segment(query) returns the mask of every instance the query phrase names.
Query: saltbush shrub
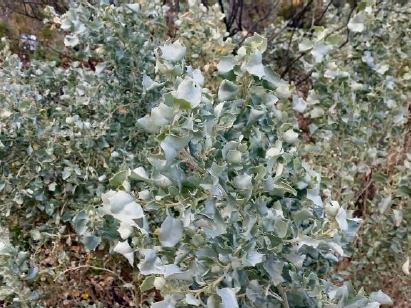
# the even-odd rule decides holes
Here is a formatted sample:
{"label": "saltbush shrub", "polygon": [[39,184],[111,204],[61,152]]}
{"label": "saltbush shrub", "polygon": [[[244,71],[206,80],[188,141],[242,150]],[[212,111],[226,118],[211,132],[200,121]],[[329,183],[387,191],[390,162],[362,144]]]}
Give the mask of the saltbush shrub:
{"label": "saltbush shrub", "polygon": [[[188,1],[193,14],[182,14],[176,22],[176,37],[167,41],[165,17],[169,8],[156,2],[110,5],[93,1],[79,1],[60,17],[50,7],[47,21],[65,31],[64,43],[72,62],[62,67],[48,61],[34,61],[27,67],[6,48],[2,50],[0,76],[0,187],[2,236],[0,240],[0,300],[15,307],[33,306],[45,299],[38,273],[54,274],[56,283],[62,282],[60,269],[42,270],[29,253],[39,252],[46,241],[73,231],[87,251],[99,250],[107,260],[120,253],[132,265],[136,284],[127,284],[123,287],[135,290],[134,305],[161,307],[377,307],[381,304],[392,304],[391,299],[379,290],[367,297],[361,292],[357,294],[348,282],[336,288],[329,277],[335,263],[350,252],[349,246],[361,222],[348,210],[345,190],[335,194],[338,177],[325,173],[328,178],[314,170],[322,164],[314,159],[314,169],[301,157],[315,154],[318,149],[327,150],[328,132],[347,124],[344,118],[325,118],[330,101],[334,99],[344,113],[358,112],[352,93],[345,90],[355,82],[368,82],[378,96],[391,80],[373,66],[366,72],[374,77],[370,81],[356,71],[369,69],[359,60],[351,67],[345,62],[365,53],[366,38],[354,34],[353,41],[364,47],[348,48],[348,58],[335,59],[345,71],[330,72],[336,67],[328,62],[340,38],[324,28],[317,28],[299,42],[299,52],[306,52],[308,57],[301,57],[302,65],[311,68],[315,78],[314,89],[306,100],[298,96],[293,87],[262,61],[267,45],[266,38],[256,35],[245,40],[235,56],[228,55],[233,49],[232,41],[225,39],[224,26],[212,28],[222,17],[215,6],[207,10],[196,1]],[[316,147],[309,148],[299,145],[299,122],[293,111],[305,112],[314,120],[311,128]],[[364,29],[374,21],[372,6],[364,3],[350,21],[350,31],[371,35]],[[408,161],[404,159],[404,167],[396,176],[398,191],[407,193],[407,175]],[[363,123],[353,116],[353,138],[362,138],[362,127],[369,114],[365,114]],[[362,104],[371,105],[373,98],[357,89]],[[397,123],[399,106],[390,118],[399,127],[404,124],[405,113]],[[206,20],[202,36],[191,33],[201,22]],[[407,68],[393,77],[406,80]],[[383,95],[392,94],[394,99],[402,98],[397,90]],[[351,99],[338,101],[335,92]],[[400,51],[394,47],[400,58],[407,49]],[[344,127],[342,134],[349,134],[349,129]],[[330,169],[336,161],[330,160]]]}
{"label": "saltbush shrub", "polygon": [[223,57],[216,67],[224,78],[215,94],[204,87],[204,78],[200,70],[194,70],[184,63],[185,47],[179,41],[157,48],[157,70],[161,83],[152,83],[146,86],[162,93],[162,98],[149,114],[137,121],[152,135],[152,147],[145,148],[147,161],[139,166],[122,171],[121,190],[103,193],[103,206],[99,212],[101,216],[110,215],[120,222],[118,231],[122,239],[113,242],[113,251],[122,254],[133,266],[137,255],[139,272],[146,277],[142,285],[146,289],[156,287],[164,299],[151,307],[217,306],[230,307],[299,307],[332,305],[338,301],[343,305],[377,305],[388,301],[383,293],[372,294],[373,302],[361,295],[356,296],[348,285],[336,289],[323,279],[344,252],[342,247],[355,233],[359,221],[347,217],[347,212],[335,201],[329,200],[331,207],[324,207],[320,192],[320,175],[314,172],[301,160],[296,145],[299,136],[294,130],[296,124],[287,104],[293,89],[270,68],[262,65],[262,54],[268,44],[263,37],[256,35],[245,41],[235,57]]}

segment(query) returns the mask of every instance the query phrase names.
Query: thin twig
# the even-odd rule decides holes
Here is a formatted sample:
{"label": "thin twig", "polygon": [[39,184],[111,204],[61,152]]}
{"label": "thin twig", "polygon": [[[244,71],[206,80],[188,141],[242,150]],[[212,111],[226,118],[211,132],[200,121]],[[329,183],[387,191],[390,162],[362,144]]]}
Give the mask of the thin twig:
{"label": "thin twig", "polygon": [[305,7],[304,7],[293,15],[293,16],[281,30],[270,37],[269,37],[267,41],[270,42],[280,35],[281,34],[294,22],[296,18],[300,19],[304,13],[308,10],[309,6],[313,3],[313,0],[310,0]]}
{"label": "thin twig", "polygon": [[347,32],[346,39],[339,47],[340,50],[343,46],[344,47],[349,41],[350,31],[347,27]]}
{"label": "thin twig", "polygon": [[372,183],[373,182],[372,178],[372,176],[366,185],[356,197],[354,201],[354,205],[355,204],[357,203],[359,199],[370,186]]}
{"label": "thin twig", "polygon": [[[342,26],[326,35],[324,39],[325,39],[331,35],[332,34],[339,31],[347,26],[350,20],[353,13],[357,6],[354,4],[348,16],[346,23]],[[289,64],[281,75],[282,79],[290,69],[294,63],[298,61],[300,59],[305,55],[307,54],[307,52],[303,52]],[[344,44],[340,46],[340,48],[344,46],[348,41],[349,32],[348,31],[347,37],[347,41],[343,43]]]}
{"label": "thin twig", "polygon": [[[239,8],[238,2],[236,1],[234,1],[234,4],[231,11],[229,19],[228,24],[229,29],[232,29],[231,28],[234,23],[237,13],[237,12]],[[230,30],[229,32],[231,32]]]}
{"label": "thin twig", "polygon": [[313,72],[313,69],[311,69],[302,79],[298,80],[295,84],[295,86],[299,86],[300,85],[304,82],[310,78]]}
{"label": "thin twig", "polygon": [[[352,8],[347,19],[347,21],[345,25],[345,27],[348,26],[349,22],[354,11],[356,7],[356,3],[355,3]],[[346,45],[349,41],[349,39],[350,31],[348,27],[347,28],[347,32],[346,39],[341,46],[338,47],[341,48]]]}
{"label": "thin twig", "polygon": [[222,0],[218,0],[218,1],[220,8],[221,12],[224,16],[223,20],[225,25],[226,25],[226,29],[228,33],[229,31],[227,17],[226,18],[224,7]]}
{"label": "thin twig", "polygon": [[271,14],[274,9],[279,5],[280,1],[278,0],[269,10],[266,15],[261,18],[255,23],[254,24],[248,32],[247,30],[247,35],[243,38],[239,44],[240,47],[246,39],[252,34],[253,34],[256,29],[258,25],[259,24],[268,18]]}
{"label": "thin twig", "polygon": [[332,1],[329,1],[329,2],[319,17],[315,20],[315,24],[318,25],[319,23],[325,15],[332,3]]}
{"label": "thin twig", "polygon": [[297,25],[293,28],[288,44],[287,50],[286,52],[287,58],[288,60],[289,51],[292,43],[293,37],[295,33]]}
{"label": "thin twig", "polygon": [[355,5],[353,5],[353,7],[351,9],[346,22],[345,24],[333,31],[327,34],[324,39],[328,38],[331,35],[337,32],[338,32],[346,27],[347,27],[352,15],[355,10],[357,6]]}
{"label": "thin twig", "polygon": [[241,31],[242,27],[242,18],[243,12],[244,2],[243,0],[239,0],[241,1],[240,10],[240,12],[238,18],[237,25],[238,23],[238,27]]}
{"label": "thin twig", "polygon": [[10,8],[9,6],[1,5],[0,6],[0,7],[4,8],[9,9],[13,12],[17,14],[19,14],[27,17],[33,19],[40,21],[41,21],[43,20],[36,17],[37,16],[30,15],[27,11],[27,9],[25,9],[25,12],[20,11],[15,9]]}
{"label": "thin twig", "polygon": [[86,268],[103,271],[107,272],[115,276],[121,281],[125,284],[128,283],[122,279],[120,275],[108,269],[104,268],[102,268],[90,265],[81,265],[79,266],[67,269],[64,271],[58,274],[54,280],[55,281],[57,281],[59,277],[67,273],[68,272],[77,270],[82,268]]}
{"label": "thin twig", "polygon": [[283,78],[290,69],[294,63],[298,61],[300,59],[305,55],[307,54],[307,52],[303,52],[288,65],[287,66],[283,73],[281,74],[281,78]]}

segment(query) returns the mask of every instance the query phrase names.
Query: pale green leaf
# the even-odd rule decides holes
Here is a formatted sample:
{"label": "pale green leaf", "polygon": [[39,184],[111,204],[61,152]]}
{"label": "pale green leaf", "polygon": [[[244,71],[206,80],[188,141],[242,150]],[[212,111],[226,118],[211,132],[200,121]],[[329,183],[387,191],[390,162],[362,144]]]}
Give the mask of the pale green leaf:
{"label": "pale green leaf", "polygon": [[347,26],[352,32],[363,32],[365,29],[364,18],[362,14],[358,14],[351,18]]}
{"label": "pale green leaf", "polygon": [[162,52],[162,57],[167,61],[174,63],[181,61],[185,56],[186,52],[186,47],[178,40],[171,44],[169,43],[165,44],[165,46],[161,47],[160,48]]}
{"label": "pale green leaf", "polygon": [[187,78],[182,81],[178,87],[176,92],[174,92],[173,96],[179,100],[183,100],[186,102],[193,108],[197,107],[200,103],[202,94],[201,93],[201,87],[195,83],[192,79]]}
{"label": "pale green leaf", "polygon": [[283,282],[284,282],[284,278],[282,276],[282,272],[284,264],[284,263],[278,260],[273,260],[275,259],[271,258],[266,261],[265,261],[263,266],[271,278],[272,283],[276,286],[277,286]]}
{"label": "pale green leaf", "polygon": [[221,84],[218,91],[218,98],[220,102],[233,100],[236,98],[238,90],[238,86],[231,82],[232,81],[224,80]]}
{"label": "pale green leaf", "polygon": [[126,4],[127,7],[134,12],[139,12],[140,10],[140,4],[136,3],[131,3],[133,4]]}
{"label": "pale green leaf", "polygon": [[87,235],[83,237],[83,242],[86,248],[92,251],[94,251],[100,243],[101,242],[101,238],[99,236],[91,235]]}
{"label": "pale green leaf", "polygon": [[146,91],[150,91],[160,87],[163,85],[153,80],[148,76],[144,74],[143,76],[143,80],[142,82],[143,86]]}
{"label": "pale green leaf", "polygon": [[297,142],[298,140],[298,133],[297,133],[293,131],[295,130],[291,129],[284,132],[283,136],[283,140],[287,143],[289,144],[293,144]]}
{"label": "pale green leaf", "polygon": [[145,292],[153,288],[154,288],[154,282],[156,277],[154,276],[150,276],[146,277],[139,287],[141,292]]}
{"label": "pale green leaf", "polygon": [[322,62],[325,56],[329,53],[332,48],[330,45],[320,42],[318,43],[317,43],[311,52],[314,58],[316,63]]}
{"label": "pale green leaf", "polygon": [[217,68],[220,74],[226,74],[233,70],[236,65],[237,65],[237,61],[230,56],[223,56],[220,61],[217,65]]}
{"label": "pale green leaf", "polygon": [[114,247],[113,251],[117,253],[121,254],[129,261],[130,265],[134,266],[134,254],[133,250],[130,246],[127,241],[123,241],[125,242],[118,242],[118,244]]}
{"label": "pale green leaf", "polygon": [[144,259],[139,262],[138,267],[140,271],[142,275],[164,274],[164,265],[157,255],[153,249],[142,249],[140,253],[144,254]]}
{"label": "pale green leaf", "polygon": [[239,306],[237,301],[235,289],[231,288],[225,288],[221,289],[217,289],[217,294],[221,297],[222,301],[222,307],[225,308],[238,308]]}
{"label": "pale green leaf", "polygon": [[75,35],[66,35],[66,37],[64,39],[64,43],[66,47],[74,47],[78,45],[80,41],[79,42],[79,38]]}
{"label": "pale green leaf", "polygon": [[180,241],[183,236],[183,229],[182,222],[180,219],[176,219],[169,216],[167,216],[167,217],[164,221],[161,226],[161,230],[159,236],[160,241],[163,246],[166,247],[173,247]]}
{"label": "pale green leaf", "polygon": [[370,300],[373,301],[377,302],[383,305],[393,306],[393,302],[391,298],[380,290],[379,291],[371,293],[370,296]]}
{"label": "pale green leaf", "polygon": [[252,51],[258,51],[261,53],[265,52],[267,48],[267,40],[265,37],[258,35],[260,34],[255,33],[252,37],[250,37],[245,40],[243,45],[246,46],[251,47]]}
{"label": "pale green leaf", "polygon": [[250,55],[250,56],[245,66],[244,67],[250,74],[258,77],[261,78],[265,75],[265,72],[264,67],[262,63],[262,54],[257,51]]}
{"label": "pale green leaf", "polygon": [[299,43],[298,47],[300,52],[304,52],[309,50],[313,48],[314,46],[313,42],[310,40],[306,38],[305,38]]}
{"label": "pale green leaf", "polygon": [[346,210],[340,207],[336,216],[336,218],[335,218],[341,230],[344,231],[348,230],[347,216],[346,211]]}
{"label": "pale green leaf", "polygon": [[410,275],[410,260],[408,256],[406,260],[403,264],[402,267],[402,269],[403,273],[407,275]]}

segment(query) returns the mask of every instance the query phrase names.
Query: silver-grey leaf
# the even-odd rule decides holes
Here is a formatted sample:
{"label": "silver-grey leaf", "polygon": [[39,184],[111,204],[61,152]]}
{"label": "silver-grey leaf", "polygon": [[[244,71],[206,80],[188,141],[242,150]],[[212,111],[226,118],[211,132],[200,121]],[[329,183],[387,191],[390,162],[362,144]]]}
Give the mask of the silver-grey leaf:
{"label": "silver-grey leaf", "polygon": [[221,84],[218,91],[218,98],[220,102],[233,100],[236,98],[238,90],[238,86],[233,83],[233,82],[226,80],[224,80]]}
{"label": "silver-grey leaf", "polygon": [[222,301],[222,304],[223,308],[238,308],[239,306],[237,301],[236,294],[235,290],[232,288],[224,288],[222,289],[217,289],[217,294],[221,297]]}
{"label": "silver-grey leaf", "polygon": [[171,44],[169,44],[169,43],[162,47],[160,47],[162,54],[163,59],[172,63],[175,63],[180,61],[185,57],[186,51],[186,47],[178,40]]}
{"label": "silver-grey leaf", "polygon": [[162,223],[160,232],[159,237],[161,244],[166,247],[173,247],[180,241],[183,236],[183,227],[181,219],[177,219],[170,217],[172,216],[167,216],[163,223]]}

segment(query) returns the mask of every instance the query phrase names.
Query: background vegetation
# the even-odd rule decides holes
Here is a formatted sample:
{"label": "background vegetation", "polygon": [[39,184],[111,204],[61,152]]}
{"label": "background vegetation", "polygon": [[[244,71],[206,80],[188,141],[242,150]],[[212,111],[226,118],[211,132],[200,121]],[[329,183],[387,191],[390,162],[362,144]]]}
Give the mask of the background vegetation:
{"label": "background vegetation", "polygon": [[[0,0],[1,15],[0,94],[0,305],[7,307],[256,307],[377,307],[384,305],[411,307],[411,279],[408,272],[411,249],[410,167],[411,7],[406,1],[250,1],[246,0],[116,1]],[[23,35],[34,35],[36,40],[27,41]]]}

